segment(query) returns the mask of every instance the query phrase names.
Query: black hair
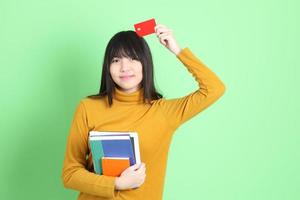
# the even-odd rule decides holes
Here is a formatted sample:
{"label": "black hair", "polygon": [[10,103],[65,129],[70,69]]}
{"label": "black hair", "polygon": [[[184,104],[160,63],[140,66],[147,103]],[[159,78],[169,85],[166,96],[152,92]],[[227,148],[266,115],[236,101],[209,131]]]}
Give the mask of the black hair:
{"label": "black hair", "polygon": [[143,76],[141,84],[141,88],[143,89],[144,99],[144,103],[150,103],[150,101],[159,99],[164,97],[156,91],[154,83],[154,77],[153,62],[151,52],[149,47],[147,43],[144,38],[137,35],[135,31],[129,30],[127,31],[122,31],[117,33],[111,38],[106,47],[102,68],[102,74],[99,92],[97,94],[86,96],[92,98],[103,97],[107,96],[109,105],[110,107],[113,103],[113,94],[115,90],[115,87],[117,87],[110,74],[110,65],[114,57],[128,57],[140,61],[142,65],[142,70]]}

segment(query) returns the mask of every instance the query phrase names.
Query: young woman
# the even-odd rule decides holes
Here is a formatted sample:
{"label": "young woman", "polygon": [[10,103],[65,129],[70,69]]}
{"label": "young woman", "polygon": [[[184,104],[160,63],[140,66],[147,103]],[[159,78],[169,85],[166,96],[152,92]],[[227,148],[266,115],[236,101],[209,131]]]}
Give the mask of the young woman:
{"label": "young woman", "polygon": [[[89,96],[81,100],[78,105],[70,128],[62,174],[62,179],[65,187],[80,191],[78,199],[83,200],[106,200],[110,199],[135,200],[162,200],[165,174],[169,146],[174,132],[179,126],[199,113],[212,104],[224,94],[225,87],[221,80],[203,63],[194,55],[188,47],[180,48],[171,30],[164,25],[158,24],[155,28],[155,32],[161,44],[177,57],[197,81],[199,88],[183,97],[172,99],[166,99],[156,91],[153,79],[153,64],[150,50],[145,40],[133,31],[122,31],[113,36],[106,47],[102,71],[101,87],[98,94]],[[103,131],[133,131],[138,133],[142,164],[128,167],[119,177],[113,177],[95,174],[93,168],[91,154],[88,143],[88,135],[90,130]]]}

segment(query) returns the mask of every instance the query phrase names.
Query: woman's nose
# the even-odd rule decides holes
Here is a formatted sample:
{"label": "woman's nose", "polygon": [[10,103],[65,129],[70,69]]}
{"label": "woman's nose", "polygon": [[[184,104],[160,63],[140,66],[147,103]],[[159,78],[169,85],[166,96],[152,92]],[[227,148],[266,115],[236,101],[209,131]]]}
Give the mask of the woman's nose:
{"label": "woman's nose", "polygon": [[127,59],[122,59],[121,64],[121,71],[125,71],[129,69],[130,67],[130,63],[128,59],[126,60]]}

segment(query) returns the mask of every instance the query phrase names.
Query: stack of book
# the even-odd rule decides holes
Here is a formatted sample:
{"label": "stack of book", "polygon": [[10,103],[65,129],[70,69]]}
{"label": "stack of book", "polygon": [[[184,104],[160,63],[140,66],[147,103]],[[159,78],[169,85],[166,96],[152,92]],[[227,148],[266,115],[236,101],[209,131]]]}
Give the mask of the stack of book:
{"label": "stack of book", "polygon": [[104,132],[96,131],[89,131],[89,143],[92,155],[94,169],[95,173],[100,175],[115,176],[120,176],[123,171],[132,165],[141,163],[140,156],[138,135],[137,132],[120,132],[108,131]]}

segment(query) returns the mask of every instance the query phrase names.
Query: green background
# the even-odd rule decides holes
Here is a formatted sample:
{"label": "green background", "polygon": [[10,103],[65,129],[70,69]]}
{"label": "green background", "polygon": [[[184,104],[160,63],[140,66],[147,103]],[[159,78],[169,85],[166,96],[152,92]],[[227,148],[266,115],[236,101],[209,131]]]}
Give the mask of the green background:
{"label": "green background", "polygon": [[[245,1],[232,0],[226,1],[199,1],[195,0],[173,1],[102,1],[98,0],[74,1],[63,1],[59,0],[45,1],[32,0],[26,1],[0,0],[0,85],[1,91],[0,106],[1,110],[0,171],[0,199],[42,199],[46,200],[75,199],[78,192],[64,189],[60,178],[67,136],[75,108],[81,98],[97,92],[99,87],[102,59],[107,42],[117,31],[134,29],[132,24],[152,18],[172,29],[177,40],[181,47],[188,47],[222,79],[226,86],[226,93],[217,102],[180,127],[175,134],[170,149],[164,194],[166,200],[196,199],[215,200],[293,200],[300,199],[300,177],[299,173],[300,163],[299,143],[300,123],[298,115],[300,110],[299,79],[299,34],[299,1],[294,0],[264,1],[257,0]],[[196,81],[177,58],[159,42],[155,35],[148,35],[146,39],[152,51],[155,70],[155,80],[158,90],[168,98],[180,97],[197,89]]]}

